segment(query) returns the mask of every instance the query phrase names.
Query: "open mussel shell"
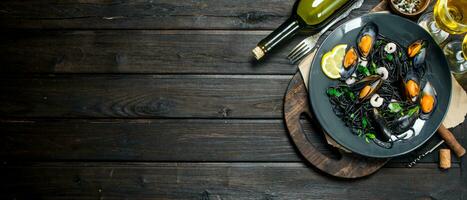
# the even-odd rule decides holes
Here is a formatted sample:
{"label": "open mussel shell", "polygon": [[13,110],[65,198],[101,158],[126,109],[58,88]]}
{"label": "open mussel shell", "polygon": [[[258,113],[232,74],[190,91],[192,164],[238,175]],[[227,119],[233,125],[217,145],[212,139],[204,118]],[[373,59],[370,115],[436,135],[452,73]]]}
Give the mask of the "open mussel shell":
{"label": "open mussel shell", "polygon": [[397,119],[390,122],[386,121],[380,112],[376,108],[372,108],[374,109],[370,112],[370,116],[374,122],[379,138],[384,141],[388,141],[395,140],[403,134],[410,130],[414,131],[413,130],[413,126],[417,120],[420,114],[418,110],[414,113],[410,115],[406,115],[402,116]]}
{"label": "open mussel shell", "polygon": [[418,40],[409,45],[409,46],[407,49],[407,53],[408,57],[412,59],[412,60],[414,67],[418,68],[424,64],[425,62],[427,48],[427,44],[429,44],[424,40]]}
{"label": "open mussel shell", "polygon": [[372,75],[366,77],[355,83],[350,86],[353,91],[358,91],[359,93],[358,98],[360,102],[366,101],[366,100],[370,99],[372,95],[376,93],[382,85],[383,81],[380,76],[376,75]]}
{"label": "open mussel shell", "polygon": [[430,82],[427,82],[424,87],[422,93],[421,93],[419,102],[420,106],[421,113],[420,116],[421,119],[428,119],[431,115],[435,109],[437,104],[437,94],[435,89]]}
{"label": "open mussel shell", "polygon": [[359,33],[357,39],[357,43],[358,51],[360,55],[363,59],[366,59],[370,54],[374,46],[378,32],[378,28],[376,24],[375,24],[371,22],[367,24],[366,24]]}
{"label": "open mussel shell", "polygon": [[348,78],[355,72],[358,61],[358,55],[357,51],[354,47],[350,47],[346,52],[346,53],[343,60],[342,65],[343,66],[341,72],[340,72],[342,81],[343,80],[345,80]]}
{"label": "open mussel shell", "polygon": [[373,108],[371,112],[370,110],[370,116],[371,118],[374,122],[375,127],[377,131],[377,137],[381,140],[385,142],[391,141],[390,140],[392,135],[392,131],[390,129],[387,125],[387,121],[384,118],[376,108]]}
{"label": "open mussel shell", "polygon": [[412,128],[413,125],[418,118],[420,114],[419,110],[416,111],[416,112],[410,115],[405,115],[400,117],[392,122],[391,126],[392,128],[392,132],[397,133],[403,133],[407,131]]}

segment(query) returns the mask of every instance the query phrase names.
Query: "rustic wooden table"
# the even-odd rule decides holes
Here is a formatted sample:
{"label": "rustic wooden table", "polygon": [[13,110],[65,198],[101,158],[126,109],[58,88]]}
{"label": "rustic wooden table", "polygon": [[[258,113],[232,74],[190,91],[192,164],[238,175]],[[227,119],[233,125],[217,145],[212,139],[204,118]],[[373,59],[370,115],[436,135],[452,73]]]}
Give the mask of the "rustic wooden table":
{"label": "rustic wooden table", "polygon": [[[319,198],[330,199],[346,198],[357,199],[466,199],[467,174],[466,159],[453,158],[453,167],[446,171],[439,170],[437,152],[426,157],[414,168],[406,168],[405,164],[426,148],[393,160],[373,176],[355,180],[343,180],[327,176],[306,163],[289,139],[283,120],[282,101],[288,82],[297,69],[285,59],[287,53],[304,35],[298,37],[261,63],[253,62],[250,51],[257,42],[287,18],[294,0],[205,0],[185,1],[163,0],[138,1],[78,0],[37,0],[25,1],[1,0],[0,5],[1,40],[0,45],[0,169],[0,199],[315,199]],[[452,130],[463,145],[467,146],[465,123]],[[361,9],[352,13],[351,17],[363,15],[379,0],[367,0]],[[434,145],[440,138],[434,137],[427,145]]]}

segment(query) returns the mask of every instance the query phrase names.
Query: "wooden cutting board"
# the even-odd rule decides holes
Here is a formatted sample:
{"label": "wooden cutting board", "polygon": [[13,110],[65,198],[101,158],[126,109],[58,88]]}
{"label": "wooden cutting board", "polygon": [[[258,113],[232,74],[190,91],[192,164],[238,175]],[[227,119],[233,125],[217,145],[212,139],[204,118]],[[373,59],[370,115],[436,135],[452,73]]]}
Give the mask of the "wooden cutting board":
{"label": "wooden cutting board", "polygon": [[[383,166],[389,159],[378,159],[365,157],[346,152],[340,148],[329,145],[327,145],[328,148],[336,150],[335,152],[340,155],[331,155],[329,153],[324,153],[314,146],[313,143],[321,142],[315,137],[307,137],[306,134],[324,134],[324,133],[318,123],[314,121],[314,117],[309,106],[308,93],[301,75],[298,71],[288,85],[284,100],[284,114],[285,122],[291,138],[304,158],[317,168],[330,175],[343,178],[354,178],[363,177],[372,174]],[[308,117],[304,119],[307,119],[311,121],[312,126],[311,133],[306,133],[302,127],[301,118],[302,114]]]}

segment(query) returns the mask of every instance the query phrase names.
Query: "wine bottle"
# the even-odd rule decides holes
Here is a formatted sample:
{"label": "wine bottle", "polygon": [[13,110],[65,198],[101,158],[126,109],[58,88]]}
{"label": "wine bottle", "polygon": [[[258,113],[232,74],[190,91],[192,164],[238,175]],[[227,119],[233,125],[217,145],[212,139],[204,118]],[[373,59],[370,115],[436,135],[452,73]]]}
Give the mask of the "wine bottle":
{"label": "wine bottle", "polygon": [[276,46],[280,43],[290,38],[296,34],[300,30],[306,28],[312,29],[318,27],[322,24],[327,22],[329,17],[339,9],[345,9],[345,7],[351,4],[352,0],[300,0],[292,13],[291,17],[286,20],[286,21],[270,34],[258,43],[256,47],[252,51],[254,55],[257,60],[261,59],[266,53],[270,51]]}

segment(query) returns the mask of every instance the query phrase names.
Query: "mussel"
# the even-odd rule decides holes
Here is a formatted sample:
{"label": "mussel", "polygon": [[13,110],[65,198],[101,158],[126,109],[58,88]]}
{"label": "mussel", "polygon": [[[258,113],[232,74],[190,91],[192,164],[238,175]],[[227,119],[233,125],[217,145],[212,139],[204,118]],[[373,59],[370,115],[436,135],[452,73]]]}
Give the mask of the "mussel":
{"label": "mussel", "polygon": [[340,73],[341,74],[341,78],[342,80],[346,80],[348,78],[353,74],[356,69],[357,64],[358,60],[358,55],[356,50],[354,47],[350,47],[346,52],[345,56],[344,57],[342,65],[343,67]]}
{"label": "mussel", "polygon": [[407,52],[408,57],[412,59],[413,64],[415,68],[418,68],[423,65],[425,61],[427,45],[428,43],[424,40],[418,40],[409,45]]}
{"label": "mussel", "polygon": [[408,101],[415,102],[416,101],[420,93],[420,80],[418,75],[416,71],[412,69],[410,69],[402,79],[402,85],[405,97],[406,97]]}
{"label": "mussel", "polygon": [[366,24],[358,34],[357,43],[358,50],[362,58],[365,59],[369,56],[372,49],[373,49],[378,31],[377,25],[371,22],[367,24]]}
{"label": "mussel", "polygon": [[435,108],[437,104],[437,95],[436,91],[430,82],[427,82],[424,87],[419,101],[421,113],[420,118],[424,119],[428,119]]}
{"label": "mussel", "polygon": [[375,128],[378,130],[377,135],[381,137],[379,138],[386,142],[390,140],[392,135],[392,131],[390,129],[387,125],[387,121],[384,118],[379,112],[376,108],[373,108],[372,112],[370,112],[370,116],[374,122]]}
{"label": "mussel", "polygon": [[370,99],[373,94],[375,94],[382,85],[383,81],[380,76],[376,75],[372,75],[366,77],[355,83],[350,86],[352,90],[356,91],[360,91],[359,92],[358,98],[360,102]]}
{"label": "mussel", "polygon": [[397,136],[409,130],[413,129],[413,126],[419,116],[419,112],[418,108],[415,112],[410,115],[405,115],[394,120],[390,122],[386,121],[384,118],[376,108],[373,108],[372,112],[370,112],[370,115],[373,121],[374,121],[375,127],[378,131],[379,135],[381,136],[383,141],[389,141],[395,136],[397,139]]}

